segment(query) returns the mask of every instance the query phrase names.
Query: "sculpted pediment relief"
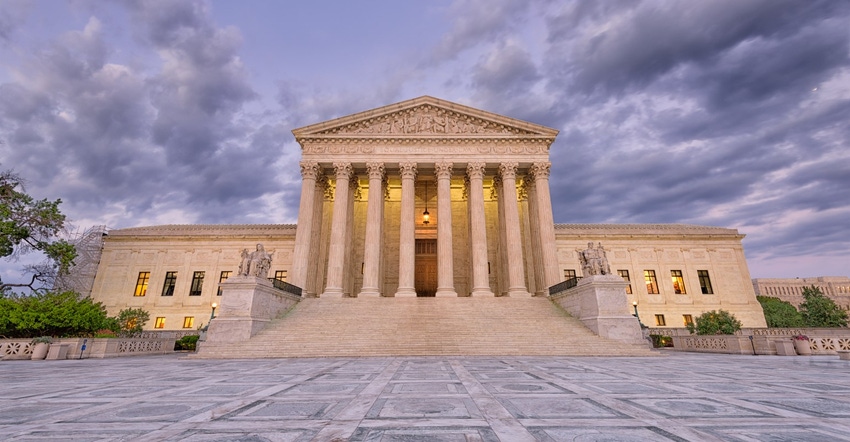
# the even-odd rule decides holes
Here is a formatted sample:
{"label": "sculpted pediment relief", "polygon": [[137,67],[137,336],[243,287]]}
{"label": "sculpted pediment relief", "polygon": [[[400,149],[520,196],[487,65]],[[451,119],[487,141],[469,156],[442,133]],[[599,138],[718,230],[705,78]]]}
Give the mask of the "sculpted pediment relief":
{"label": "sculpted pediment relief", "polygon": [[553,137],[557,134],[556,130],[430,97],[421,97],[416,99],[340,118],[294,130],[295,138],[310,137],[348,137],[374,136],[383,137],[416,136],[508,136]]}

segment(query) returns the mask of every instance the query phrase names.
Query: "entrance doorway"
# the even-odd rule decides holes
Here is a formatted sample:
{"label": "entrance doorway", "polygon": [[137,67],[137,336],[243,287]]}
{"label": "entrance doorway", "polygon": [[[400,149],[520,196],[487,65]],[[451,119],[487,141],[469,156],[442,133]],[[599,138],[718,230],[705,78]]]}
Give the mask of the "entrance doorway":
{"label": "entrance doorway", "polygon": [[438,283],[437,276],[437,243],[436,239],[416,239],[415,244],[415,275],[414,286],[418,297],[435,297]]}

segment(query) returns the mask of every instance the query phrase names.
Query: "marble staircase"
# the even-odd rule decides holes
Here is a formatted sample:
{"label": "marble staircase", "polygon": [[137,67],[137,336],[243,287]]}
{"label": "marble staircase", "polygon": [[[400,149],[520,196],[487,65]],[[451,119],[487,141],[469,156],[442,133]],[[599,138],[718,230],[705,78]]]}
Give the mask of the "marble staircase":
{"label": "marble staircase", "polygon": [[475,356],[643,356],[655,354],[649,348],[622,343],[599,337],[546,298],[379,298],[305,299],[247,342],[235,343],[202,343],[193,358],[251,358],[456,355]]}

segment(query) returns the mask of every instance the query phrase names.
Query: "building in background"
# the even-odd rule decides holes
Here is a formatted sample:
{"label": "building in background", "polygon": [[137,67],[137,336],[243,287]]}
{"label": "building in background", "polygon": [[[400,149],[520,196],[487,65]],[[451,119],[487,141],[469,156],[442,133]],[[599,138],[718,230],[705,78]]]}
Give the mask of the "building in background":
{"label": "building in background", "polygon": [[850,311],[850,278],[842,276],[819,276],[821,277],[797,278],[758,278],[752,279],[752,285],[757,296],[765,296],[774,297],[790,303],[799,308],[804,299],[802,295],[803,288],[814,286],[820,289],[823,294],[833,300],[840,308]]}

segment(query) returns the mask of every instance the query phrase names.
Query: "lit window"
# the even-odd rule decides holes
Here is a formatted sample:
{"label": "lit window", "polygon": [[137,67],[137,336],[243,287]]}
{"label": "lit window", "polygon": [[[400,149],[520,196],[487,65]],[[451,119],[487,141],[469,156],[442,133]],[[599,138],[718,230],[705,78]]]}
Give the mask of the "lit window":
{"label": "lit window", "polygon": [[205,273],[204,271],[196,271],[193,273],[193,277],[190,291],[189,296],[200,296],[202,291],[203,284]]}
{"label": "lit window", "polygon": [[681,270],[671,270],[671,275],[674,291],[674,293],[679,294],[687,294],[684,282],[683,275]]}
{"label": "lit window", "polygon": [[573,281],[577,280],[577,275],[576,270],[572,269],[565,269],[564,272],[564,277],[565,281]]}
{"label": "lit window", "polygon": [[[630,282],[630,278],[629,271],[627,270],[617,270],[618,275],[623,278],[625,282]],[[630,283],[626,288],[626,293],[628,294],[632,294],[632,290],[631,285]]]}
{"label": "lit window", "polygon": [[[231,276],[232,272],[233,271],[222,271],[220,275],[219,283],[221,283],[225,281]],[[217,297],[222,295],[222,289],[219,285],[217,293]]]}
{"label": "lit window", "polygon": [[157,329],[161,329],[165,327],[165,317],[156,317],[155,324],[154,328],[155,327]]}
{"label": "lit window", "polygon": [[685,326],[687,326],[691,324],[693,324],[693,319],[692,315],[688,314],[684,314],[686,315],[683,315],[683,321]]}
{"label": "lit window", "polygon": [[285,282],[286,280],[287,275],[287,271],[285,270],[278,270],[276,271],[275,272],[274,279],[278,281]]}
{"label": "lit window", "polygon": [[188,317],[184,317],[183,328],[193,328],[194,326],[194,317],[190,316]]}
{"label": "lit window", "polygon": [[177,271],[166,272],[162,293],[162,296],[173,296],[174,291],[176,283],[177,275]]}
{"label": "lit window", "polygon": [[150,277],[150,272],[140,272],[138,276],[137,282],[134,293],[134,296],[139,297],[145,296],[146,294]]}
{"label": "lit window", "polygon": [[698,276],[700,284],[702,294],[713,294],[713,291],[708,270],[698,270]]}
{"label": "lit window", "polygon": [[654,270],[644,270],[644,274],[647,291],[648,294],[658,294],[659,292],[655,272]]}
{"label": "lit window", "polygon": [[663,314],[656,314],[655,317],[656,326],[666,326],[666,322],[665,318]]}

